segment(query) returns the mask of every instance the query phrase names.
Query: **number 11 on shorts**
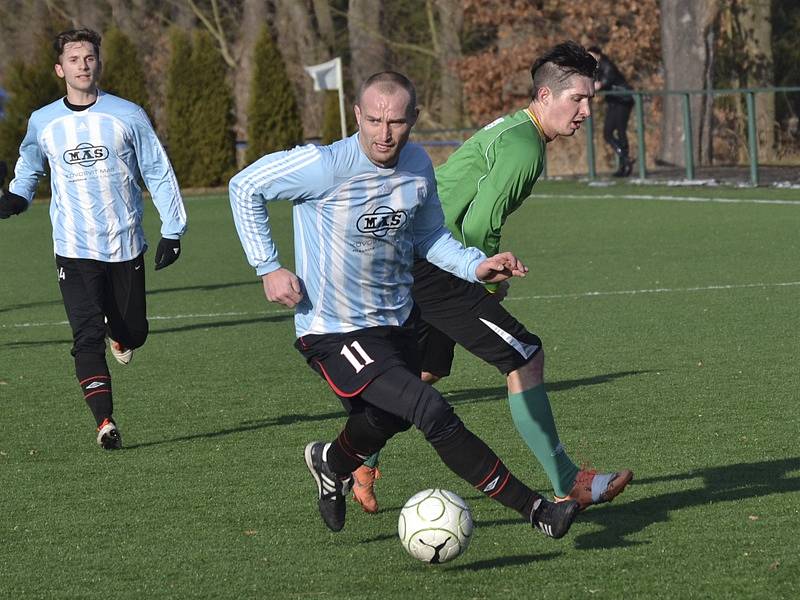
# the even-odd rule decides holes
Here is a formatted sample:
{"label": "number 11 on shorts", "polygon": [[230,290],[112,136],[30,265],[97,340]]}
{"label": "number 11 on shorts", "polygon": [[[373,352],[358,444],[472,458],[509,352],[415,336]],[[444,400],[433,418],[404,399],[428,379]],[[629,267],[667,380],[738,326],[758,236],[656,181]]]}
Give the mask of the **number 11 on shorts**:
{"label": "number 11 on shorts", "polygon": [[[344,344],[340,353],[348,360],[355,370],[357,374],[367,365],[375,361],[367,354],[358,341],[353,341],[349,346]],[[360,357],[363,362],[359,362],[359,357]],[[359,354],[358,358],[355,353]]]}

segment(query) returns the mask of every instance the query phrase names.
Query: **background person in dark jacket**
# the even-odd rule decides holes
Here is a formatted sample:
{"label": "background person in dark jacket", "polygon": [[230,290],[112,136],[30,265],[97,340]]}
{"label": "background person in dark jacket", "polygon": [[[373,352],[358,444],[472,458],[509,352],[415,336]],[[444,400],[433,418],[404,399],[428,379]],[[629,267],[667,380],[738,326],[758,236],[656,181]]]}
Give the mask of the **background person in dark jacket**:
{"label": "background person in dark jacket", "polygon": [[[619,161],[619,167],[613,175],[617,177],[626,177],[631,174],[633,162],[629,157],[629,148],[626,130],[631,110],[634,103],[633,96],[625,94],[605,94],[606,110],[603,133],[605,141],[610,145],[618,157]],[[587,49],[598,63],[595,85],[595,89],[599,91],[628,90],[632,89],[616,66],[596,45]]]}

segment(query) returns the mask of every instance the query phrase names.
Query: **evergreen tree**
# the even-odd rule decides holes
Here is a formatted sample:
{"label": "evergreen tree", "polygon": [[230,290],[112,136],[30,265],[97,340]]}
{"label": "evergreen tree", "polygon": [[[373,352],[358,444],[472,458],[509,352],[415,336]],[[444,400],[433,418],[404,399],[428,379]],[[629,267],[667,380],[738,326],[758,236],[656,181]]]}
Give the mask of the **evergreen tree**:
{"label": "evergreen tree", "polygon": [[[325,98],[322,131],[322,144],[329,144],[341,139],[341,125],[338,94],[338,90],[327,90]],[[345,97],[345,119],[346,131],[349,135],[357,130],[357,126],[352,108],[352,106],[348,106]]]}
{"label": "evergreen tree", "polygon": [[302,141],[303,137],[302,123],[292,85],[288,78],[282,58],[275,46],[268,27],[264,26],[254,50],[254,73],[251,87],[248,111],[248,144],[246,154],[246,162],[251,163],[266,154],[290,147]]}
{"label": "evergreen tree", "polygon": [[[33,60],[28,64],[22,61],[14,61],[9,65],[4,82],[7,98],[5,106],[5,118],[0,121],[0,160],[6,160],[11,171],[14,167],[18,156],[19,148],[27,130],[28,118],[33,111],[56,100],[64,95],[64,83],[56,76],[53,66],[56,62],[51,41],[43,38],[40,47]],[[40,193],[44,194],[49,183],[42,178],[40,182]]]}
{"label": "evergreen tree", "polygon": [[168,154],[180,185],[189,186],[193,184],[191,178],[193,159],[195,155],[195,140],[192,120],[195,88],[193,84],[192,51],[190,39],[184,31],[176,28],[170,32],[171,58],[167,76],[166,103],[166,145]]}
{"label": "evergreen tree", "polygon": [[142,107],[146,112],[150,113],[149,97],[147,85],[137,47],[132,42],[119,28],[111,28],[103,37],[101,56],[103,68],[101,75],[100,86],[103,90],[131,101]]}
{"label": "evergreen tree", "polygon": [[193,157],[190,179],[191,185],[203,187],[225,185],[235,170],[235,138],[233,129],[234,121],[234,101],[231,87],[227,80],[226,66],[211,36],[205,30],[194,34],[191,62],[194,103],[192,110],[192,146],[191,150]]}

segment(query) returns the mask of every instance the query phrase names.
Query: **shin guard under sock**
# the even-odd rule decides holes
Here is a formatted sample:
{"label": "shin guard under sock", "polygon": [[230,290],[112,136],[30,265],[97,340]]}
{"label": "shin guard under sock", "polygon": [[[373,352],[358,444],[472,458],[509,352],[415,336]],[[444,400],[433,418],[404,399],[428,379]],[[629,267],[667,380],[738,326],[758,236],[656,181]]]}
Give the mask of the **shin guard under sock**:
{"label": "shin guard under sock", "polygon": [[524,440],[546,472],[557,496],[565,496],[569,494],[580,469],[571,461],[559,439],[549,400],[544,384],[534,387],[519,393],[509,394],[509,403],[514,424]]}
{"label": "shin guard under sock", "polygon": [[81,356],[76,358],[76,374],[86,402],[92,413],[98,426],[107,418],[111,418],[113,411],[113,405],[111,379],[104,357],[99,358]]}
{"label": "shin guard under sock", "polygon": [[377,429],[369,423],[364,412],[350,415],[343,430],[329,448],[327,455],[327,463],[331,470],[338,475],[344,475],[350,473],[363,463],[371,454],[376,453],[382,448],[391,435]]}
{"label": "shin guard under sock", "polygon": [[532,512],[542,498],[516,478],[490,448],[479,438],[472,433],[463,424],[450,436],[433,444],[435,449],[447,466],[454,472],[487,496],[516,511],[529,521]]}

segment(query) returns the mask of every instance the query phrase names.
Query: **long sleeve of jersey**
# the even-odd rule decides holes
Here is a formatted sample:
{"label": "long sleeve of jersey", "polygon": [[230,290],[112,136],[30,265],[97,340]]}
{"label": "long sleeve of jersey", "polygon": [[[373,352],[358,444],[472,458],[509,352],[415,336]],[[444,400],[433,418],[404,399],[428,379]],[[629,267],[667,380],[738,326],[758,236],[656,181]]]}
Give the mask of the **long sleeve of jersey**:
{"label": "long sleeve of jersey", "polygon": [[322,151],[314,146],[304,146],[267,155],[246,168],[234,177],[229,183],[229,195],[236,228],[249,263],[259,276],[275,271],[281,267],[276,247],[272,238],[268,212],[266,203],[275,200],[298,201],[315,197],[321,193],[331,180],[331,174],[324,168]]}
{"label": "long sleeve of jersey", "polygon": [[24,198],[30,203],[34,196],[39,178],[45,175],[45,167],[47,160],[39,145],[34,123],[29,120],[27,131],[19,150],[19,157],[15,169],[15,177],[9,184],[9,191]]}
{"label": "long sleeve of jersey", "polygon": [[501,229],[508,215],[518,209],[529,195],[542,168],[544,159],[543,153],[535,152],[535,147],[501,137],[492,145],[487,157],[489,169],[479,182],[477,191],[464,217],[461,227],[461,233],[465,246],[473,246],[480,249],[489,257],[500,252]]}
{"label": "long sleeve of jersey", "polygon": [[161,232],[162,238],[179,239],[187,229],[187,217],[177,181],[173,170],[166,153],[145,113],[141,108],[130,118],[134,148],[141,176],[152,197],[162,222]]}
{"label": "long sleeve of jersey", "polygon": [[462,279],[473,282],[477,282],[475,271],[479,263],[486,259],[486,255],[477,248],[466,248],[454,238],[444,223],[444,217],[438,196],[435,191],[422,206],[418,209],[414,224],[415,244],[416,255],[423,257],[430,262]]}

